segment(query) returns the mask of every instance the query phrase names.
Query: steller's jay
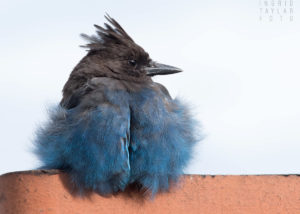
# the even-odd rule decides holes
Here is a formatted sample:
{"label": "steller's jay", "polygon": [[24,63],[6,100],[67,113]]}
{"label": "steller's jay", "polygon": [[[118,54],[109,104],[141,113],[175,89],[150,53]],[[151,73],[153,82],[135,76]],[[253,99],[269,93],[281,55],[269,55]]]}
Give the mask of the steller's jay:
{"label": "steller's jay", "polygon": [[169,190],[170,184],[177,182],[191,156],[193,147],[198,140],[197,122],[192,117],[187,106],[177,99],[172,99],[167,90],[163,85],[152,81],[151,76],[171,74],[183,71],[181,69],[152,61],[147,53],[138,45],[132,39],[116,21],[107,15],[105,16],[109,23],[105,23],[105,28],[95,25],[97,36],[82,35],[89,43],[83,47],[88,48],[88,53],[72,71],[63,89],[63,97],[59,105],[52,110],[49,121],[36,132],[35,151],[42,163],[41,169],[60,169],[69,173],[73,185],[79,192],[94,191],[102,195],[107,195],[123,190],[129,185],[133,185],[153,196],[158,192]]}

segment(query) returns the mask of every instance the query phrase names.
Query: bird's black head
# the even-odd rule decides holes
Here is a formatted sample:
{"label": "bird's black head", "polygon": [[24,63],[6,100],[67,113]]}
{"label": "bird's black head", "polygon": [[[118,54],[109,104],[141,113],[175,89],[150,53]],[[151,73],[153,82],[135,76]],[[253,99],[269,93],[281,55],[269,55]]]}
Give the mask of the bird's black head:
{"label": "bird's black head", "polygon": [[[104,23],[105,27],[101,27],[95,24],[97,35],[89,36],[82,33],[82,37],[86,39],[89,43],[83,47],[88,48],[88,53],[78,66],[85,69],[79,69],[88,75],[93,76],[104,76],[131,81],[143,81],[148,79],[152,76],[157,75],[169,74],[181,72],[181,69],[175,67],[162,64],[155,62],[150,59],[149,55],[143,48],[136,44],[133,40],[115,20],[107,15],[105,17],[109,23]],[[82,64],[86,66],[79,66]]]}

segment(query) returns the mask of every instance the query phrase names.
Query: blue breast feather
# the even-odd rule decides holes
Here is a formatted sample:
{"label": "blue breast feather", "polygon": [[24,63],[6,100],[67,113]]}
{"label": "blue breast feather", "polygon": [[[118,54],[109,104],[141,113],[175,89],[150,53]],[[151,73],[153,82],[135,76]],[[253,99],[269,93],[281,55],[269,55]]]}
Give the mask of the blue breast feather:
{"label": "blue breast feather", "polygon": [[108,195],[125,189],[128,184],[137,183],[152,196],[161,191],[167,191],[171,183],[176,183],[192,155],[193,146],[199,139],[197,122],[190,114],[188,107],[179,100],[161,96],[157,91],[147,88],[134,94],[123,91],[105,91],[106,101],[92,108],[79,106],[68,110],[59,105],[51,110],[49,121],[36,132],[35,151],[42,163],[41,169],[59,169],[66,170],[70,175],[72,183],[80,193],[90,190],[95,191],[102,195]]}

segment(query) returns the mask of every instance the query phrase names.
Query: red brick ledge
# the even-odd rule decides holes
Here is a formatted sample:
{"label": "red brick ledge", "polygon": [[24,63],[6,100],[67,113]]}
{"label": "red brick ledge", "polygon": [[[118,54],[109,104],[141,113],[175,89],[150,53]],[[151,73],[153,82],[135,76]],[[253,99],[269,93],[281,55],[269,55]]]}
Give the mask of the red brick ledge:
{"label": "red brick ledge", "polygon": [[237,175],[215,176],[187,175],[183,176],[180,186],[167,193],[159,194],[153,201],[149,200],[141,200],[136,194],[135,196],[122,193],[108,198],[100,196],[96,194],[92,194],[85,198],[76,197],[72,195],[66,187],[68,182],[67,175],[56,170],[37,170],[33,171],[15,172],[0,176],[0,214],[27,214],[42,213],[44,214],[61,213],[65,214],[70,213],[74,214],[115,213],[129,214],[146,213],[161,213],[165,214],[170,213],[174,214],[179,213],[207,213],[211,214],[224,213],[228,213],[232,214],[237,213],[249,213],[253,214],[260,213],[293,213],[297,214],[300,213],[300,176],[296,175]]}

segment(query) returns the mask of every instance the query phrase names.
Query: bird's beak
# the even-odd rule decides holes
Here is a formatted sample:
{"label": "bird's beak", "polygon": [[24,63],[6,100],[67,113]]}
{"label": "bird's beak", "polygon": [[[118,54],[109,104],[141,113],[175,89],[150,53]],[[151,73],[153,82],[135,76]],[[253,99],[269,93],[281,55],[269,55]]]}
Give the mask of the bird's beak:
{"label": "bird's beak", "polygon": [[147,76],[162,75],[172,74],[182,72],[183,70],[179,68],[163,64],[152,61],[150,62],[150,66],[145,67],[146,74]]}

